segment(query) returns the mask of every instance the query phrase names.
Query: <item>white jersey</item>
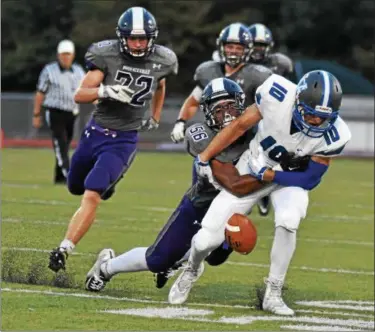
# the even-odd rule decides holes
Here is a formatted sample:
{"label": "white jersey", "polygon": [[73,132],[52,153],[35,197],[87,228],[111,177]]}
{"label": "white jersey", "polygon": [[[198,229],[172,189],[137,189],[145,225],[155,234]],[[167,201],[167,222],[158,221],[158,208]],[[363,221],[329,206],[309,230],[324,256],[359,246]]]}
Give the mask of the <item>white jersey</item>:
{"label": "white jersey", "polygon": [[308,155],[313,156],[325,156],[329,157],[336,156],[340,154],[351,137],[350,131],[348,127],[341,117],[337,118],[332,129],[319,138],[312,138],[299,131],[290,135],[293,111],[295,106],[296,88],[295,84],[281,76],[273,74],[256,90],[256,104],[261,113],[263,118],[259,124],[258,131],[254,139],[250,143],[250,150],[252,155],[257,156],[259,144],[262,147],[266,156],[266,163],[268,167],[272,167],[278,164],[283,151],[291,152],[300,157]]}

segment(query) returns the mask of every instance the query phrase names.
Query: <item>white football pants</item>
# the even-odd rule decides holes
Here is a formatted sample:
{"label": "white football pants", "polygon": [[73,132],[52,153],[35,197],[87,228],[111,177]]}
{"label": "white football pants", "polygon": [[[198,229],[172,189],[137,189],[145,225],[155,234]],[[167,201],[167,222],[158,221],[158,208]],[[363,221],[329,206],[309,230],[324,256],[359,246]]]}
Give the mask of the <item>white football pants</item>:
{"label": "white football pants", "polygon": [[[195,236],[192,244],[196,250],[207,253],[207,254],[218,247],[225,239],[224,230],[225,232],[225,225],[232,215],[236,213],[247,215],[258,200],[265,196],[270,195],[275,215],[275,227],[281,226],[294,233],[299,227],[300,220],[306,216],[308,204],[308,191],[298,187],[286,187],[275,184],[270,184],[260,190],[247,196],[240,198],[223,189],[213,201],[202,222],[202,227]],[[241,175],[250,173],[248,166],[248,160],[250,156],[250,151],[246,150],[242,155],[236,167]]]}

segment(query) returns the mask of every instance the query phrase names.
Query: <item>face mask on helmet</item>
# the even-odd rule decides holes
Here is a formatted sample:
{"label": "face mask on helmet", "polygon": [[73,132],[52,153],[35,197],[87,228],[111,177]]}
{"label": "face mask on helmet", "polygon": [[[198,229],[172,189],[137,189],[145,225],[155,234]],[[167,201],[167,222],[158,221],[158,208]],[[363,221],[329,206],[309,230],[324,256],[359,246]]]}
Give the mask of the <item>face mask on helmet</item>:
{"label": "face mask on helmet", "polygon": [[318,106],[314,109],[303,103],[297,100],[295,108],[293,114],[293,120],[297,128],[301,131],[306,135],[310,137],[317,138],[322,136],[331,129],[338,115],[338,111],[332,111],[332,109],[328,107]]}
{"label": "face mask on helmet", "polygon": [[154,17],[146,10],[140,7],[133,7],[124,12],[120,18],[116,30],[116,34],[120,41],[120,47],[122,52],[135,58],[141,58],[150,54],[154,48],[154,43],[158,35],[158,31]]}
{"label": "face mask on helmet", "polygon": [[231,67],[234,68],[243,63],[248,62],[250,54],[251,54],[253,45],[251,35],[246,26],[244,26],[241,24],[232,24],[222,30],[217,40],[217,46],[221,61],[227,64]]}
{"label": "face mask on helmet", "polygon": [[214,99],[208,102],[203,103],[202,102],[200,106],[204,113],[206,118],[206,122],[209,127],[215,130],[220,130],[228,125],[239,116],[241,115],[244,109],[243,103],[240,99],[240,97],[233,98],[226,96],[219,99]]}
{"label": "face mask on helmet", "polygon": [[251,59],[256,62],[260,62],[265,60],[268,56],[270,49],[270,45],[266,43],[260,42],[254,42],[254,45],[253,50],[251,54]]}

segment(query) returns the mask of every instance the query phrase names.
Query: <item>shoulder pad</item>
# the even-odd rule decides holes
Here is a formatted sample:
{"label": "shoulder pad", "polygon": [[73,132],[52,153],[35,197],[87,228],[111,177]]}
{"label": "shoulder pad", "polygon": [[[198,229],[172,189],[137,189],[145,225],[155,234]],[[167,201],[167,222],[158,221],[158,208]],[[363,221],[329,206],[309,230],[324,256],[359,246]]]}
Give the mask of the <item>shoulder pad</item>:
{"label": "shoulder pad", "polygon": [[88,70],[98,69],[104,72],[108,71],[107,70],[107,65],[105,60],[105,56],[118,55],[120,51],[119,48],[118,40],[105,40],[92,44],[89,48],[85,55],[85,63]]}
{"label": "shoulder pad", "polygon": [[198,66],[195,72],[194,77],[194,81],[203,89],[211,80],[215,78],[224,76],[224,73],[222,71],[221,65],[219,62],[210,60],[202,63]]}
{"label": "shoulder pad", "polygon": [[273,58],[272,61],[279,69],[277,70],[280,71],[282,73],[289,73],[293,72],[293,61],[289,57],[284,54],[280,53],[274,53],[269,56]]}
{"label": "shoulder pad", "polygon": [[214,134],[211,129],[204,124],[200,123],[196,123],[189,127],[187,129],[185,133],[185,146],[188,153],[195,157],[205,149],[209,144],[215,135]]}
{"label": "shoulder pad", "polygon": [[172,73],[176,75],[178,72],[178,59],[175,53],[170,49],[164,46],[160,45],[155,45],[155,49],[153,54],[151,55],[154,59],[152,60],[155,60],[171,68],[170,73]]}
{"label": "shoulder pad", "polygon": [[344,148],[351,138],[351,133],[349,128],[342,118],[338,117],[333,126],[331,130],[325,133],[322,139],[322,141],[317,148],[317,152],[313,154],[317,156],[329,157],[333,157],[341,154]]}
{"label": "shoulder pad", "polygon": [[280,109],[280,103],[289,100],[289,96],[293,96],[293,101],[295,97],[296,85],[292,82],[281,76],[276,74],[272,74],[271,76],[267,78],[265,82],[257,88],[255,96],[255,101],[257,106],[263,117],[265,117],[267,114],[272,117],[271,111]]}

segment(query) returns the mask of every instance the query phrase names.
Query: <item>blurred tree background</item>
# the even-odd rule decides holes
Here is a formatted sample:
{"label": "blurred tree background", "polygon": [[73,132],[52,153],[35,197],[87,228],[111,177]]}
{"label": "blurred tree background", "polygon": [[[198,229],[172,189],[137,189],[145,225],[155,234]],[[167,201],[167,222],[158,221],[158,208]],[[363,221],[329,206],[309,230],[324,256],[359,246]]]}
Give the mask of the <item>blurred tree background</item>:
{"label": "blurred tree background", "polygon": [[71,38],[76,43],[76,61],[83,64],[83,57],[86,50],[92,42],[115,38],[115,28],[118,18],[130,6],[143,6],[153,13],[158,23],[160,32],[157,42],[173,49],[179,57],[180,69],[178,78],[171,78],[168,85],[168,92],[177,93],[187,93],[193,86],[192,78],[195,68],[200,63],[211,58],[218,34],[223,27],[234,22],[242,22],[248,25],[260,22],[270,27],[275,39],[275,49],[284,52],[293,58],[306,57],[335,61],[361,73],[374,83],[374,25],[375,3],[371,0],[346,0],[326,1],[306,0],[188,1],[167,1],[149,0],[129,1],[125,0],[111,1],[35,0],[2,1],[2,91],[33,91],[40,71],[46,63],[55,59],[56,46],[62,38]]}

